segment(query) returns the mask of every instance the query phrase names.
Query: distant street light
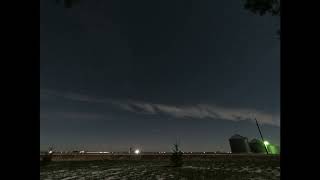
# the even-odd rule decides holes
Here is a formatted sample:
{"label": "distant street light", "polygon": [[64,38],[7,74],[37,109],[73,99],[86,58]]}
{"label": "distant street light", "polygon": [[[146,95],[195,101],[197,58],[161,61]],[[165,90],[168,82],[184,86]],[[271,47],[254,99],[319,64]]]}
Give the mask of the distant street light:
{"label": "distant street light", "polygon": [[140,154],[140,151],[141,150],[137,149],[133,152],[136,154]]}

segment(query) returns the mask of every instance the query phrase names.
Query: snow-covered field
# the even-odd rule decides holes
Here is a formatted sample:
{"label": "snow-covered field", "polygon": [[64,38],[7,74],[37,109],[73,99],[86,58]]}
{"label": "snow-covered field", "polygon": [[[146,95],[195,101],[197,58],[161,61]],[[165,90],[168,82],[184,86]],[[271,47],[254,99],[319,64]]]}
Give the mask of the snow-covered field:
{"label": "snow-covered field", "polygon": [[199,180],[203,179],[207,180],[215,179],[220,180],[246,179],[255,180],[267,180],[280,179],[280,161],[261,161],[257,162],[247,161],[230,161],[186,161],[181,168],[168,167],[168,162],[162,161],[95,161],[87,162],[89,161],[61,162],[52,162],[49,164],[40,166],[40,179],[45,180],[61,179],[62,180],[81,179],[85,180],[87,179],[108,180],[123,179],[132,180],[130,179],[143,180],[164,180],[168,179],[181,180],[187,180],[192,179]]}

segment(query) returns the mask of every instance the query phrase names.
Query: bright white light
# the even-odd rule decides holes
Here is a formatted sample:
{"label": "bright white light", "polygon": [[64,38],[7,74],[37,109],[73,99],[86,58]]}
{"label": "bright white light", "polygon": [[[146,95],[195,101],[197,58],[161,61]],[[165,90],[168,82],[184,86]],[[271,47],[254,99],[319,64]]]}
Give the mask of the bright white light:
{"label": "bright white light", "polygon": [[52,151],[49,151],[49,154],[52,154]]}
{"label": "bright white light", "polygon": [[137,148],[134,152],[135,154],[139,154],[140,152],[139,148],[138,150]]}

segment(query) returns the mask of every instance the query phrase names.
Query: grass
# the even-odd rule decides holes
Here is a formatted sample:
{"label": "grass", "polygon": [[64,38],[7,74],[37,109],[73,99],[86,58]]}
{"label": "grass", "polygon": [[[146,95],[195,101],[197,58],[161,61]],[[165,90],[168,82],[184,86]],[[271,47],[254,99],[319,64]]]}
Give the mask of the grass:
{"label": "grass", "polygon": [[47,179],[122,179],[132,180],[137,179],[142,180],[146,179],[155,180],[163,179],[174,180],[219,180],[266,179],[270,180],[279,179],[280,169],[279,170],[280,163],[279,161],[263,160],[237,160],[227,159],[229,160],[201,161],[185,161],[182,168],[172,167],[168,166],[168,161],[84,161],[62,162],[52,162],[48,164],[40,166],[40,179],[44,180]]}

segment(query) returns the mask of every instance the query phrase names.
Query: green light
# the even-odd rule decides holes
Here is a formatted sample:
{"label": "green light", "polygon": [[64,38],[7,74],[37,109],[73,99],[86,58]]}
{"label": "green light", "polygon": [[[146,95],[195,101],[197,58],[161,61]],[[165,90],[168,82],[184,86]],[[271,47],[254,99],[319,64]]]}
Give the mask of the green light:
{"label": "green light", "polygon": [[270,144],[269,143],[268,141],[264,141],[264,143],[266,146]]}

